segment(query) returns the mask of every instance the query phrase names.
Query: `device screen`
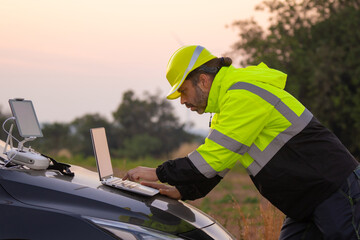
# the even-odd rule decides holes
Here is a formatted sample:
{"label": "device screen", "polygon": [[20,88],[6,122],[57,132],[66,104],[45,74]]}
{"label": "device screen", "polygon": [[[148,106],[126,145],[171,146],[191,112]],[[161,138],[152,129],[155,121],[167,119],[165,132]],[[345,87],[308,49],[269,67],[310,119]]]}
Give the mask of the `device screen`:
{"label": "device screen", "polygon": [[96,128],[90,129],[96,161],[99,173],[100,173],[100,180],[109,176],[113,175],[113,171],[110,154],[107,140],[106,135],[105,128],[101,127],[102,128]]}
{"label": "device screen", "polygon": [[43,135],[36,115],[35,112],[32,102],[28,100],[20,100],[10,99],[9,102],[13,115],[16,119],[16,123],[19,131],[20,136],[25,137],[42,137]]}

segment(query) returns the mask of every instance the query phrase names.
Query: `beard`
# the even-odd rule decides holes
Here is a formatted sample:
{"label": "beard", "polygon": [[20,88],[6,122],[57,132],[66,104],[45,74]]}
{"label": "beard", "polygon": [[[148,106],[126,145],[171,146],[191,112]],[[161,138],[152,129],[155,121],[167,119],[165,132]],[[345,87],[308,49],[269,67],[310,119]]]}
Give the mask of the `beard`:
{"label": "beard", "polygon": [[195,86],[196,96],[194,100],[194,105],[192,105],[196,107],[196,110],[195,110],[198,114],[202,114],[204,113],[207,106],[209,92],[206,92],[201,89],[198,85]]}

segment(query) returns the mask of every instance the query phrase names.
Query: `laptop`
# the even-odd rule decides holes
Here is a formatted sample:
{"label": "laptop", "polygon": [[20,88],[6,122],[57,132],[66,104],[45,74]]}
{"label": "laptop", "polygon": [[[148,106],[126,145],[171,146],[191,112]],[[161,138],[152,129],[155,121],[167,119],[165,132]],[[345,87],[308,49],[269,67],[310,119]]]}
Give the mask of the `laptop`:
{"label": "laptop", "polygon": [[100,180],[102,184],[116,188],[137,193],[148,196],[152,196],[158,193],[160,190],[156,189],[139,184],[141,183],[134,182],[127,180],[123,180],[120,178],[113,176],[113,171],[109,149],[107,140],[106,135],[105,128],[101,127],[102,128],[94,128],[90,129],[95,158]]}

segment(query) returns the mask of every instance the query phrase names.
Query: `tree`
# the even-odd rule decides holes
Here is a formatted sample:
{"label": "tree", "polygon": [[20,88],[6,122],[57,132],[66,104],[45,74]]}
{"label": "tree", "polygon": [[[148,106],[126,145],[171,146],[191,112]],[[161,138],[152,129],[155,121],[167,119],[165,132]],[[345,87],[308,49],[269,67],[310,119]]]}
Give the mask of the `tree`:
{"label": "tree", "polygon": [[360,0],[355,0],[268,0],[257,6],[257,10],[268,10],[270,14],[270,24],[267,30],[263,29],[252,19],[237,21],[233,23],[234,27],[239,29],[239,40],[233,46],[232,54],[244,56],[241,62],[242,66],[257,64],[262,61],[266,63],[271,67],[284,71],[288,74],[288,81],[286,89],[298,98],[308,108],[328,127],[336,134],[355,156],[360,156],[360,57],[360,29]]}
{"label": "tree", "polygon": [[46,123],[42,125],[42,130],[44,137],[36,139],[32,144],[32,145],[36,150],[45,154],[54,155],[55,155],[62,149],[69,149],[71,145],[70,132],[70,125],[66,123],[60,123],[56,122],[54,123]]}
{"label": "tree", "polygon": [[[60,122],[42,124],[43,138],[39,138],[29,144],[38,151],[51,156],[57,155],[60,150],[65,149],[69,150],[72,154],[80,154],[84,156],[93,156],[93,151],[90,134],[90,128],[105,127],[106,131],[109,147],[113,157],[127,157],[135,159],[142,158],[149,156],[156,157],[161,157],[166,156],[173,150],[177,148],[184,142],[191,141],[199,137],[186,132],[184,124],[180,124],[178,118],[174,115],[172,107],[169,102],[164,99],[159,99],[158,94],[152,95],[145,93],[143,100],[136,97],[132,91],[128,91],[124,93],[122,101],[117,110],[113,112],[114,121],[110,122],[104,117],[98,114],[87,114],[77,118],[69,123],[58,123]],[[3,114],[0,107],[0,121],[5,121],[9,116]],[[17,136],[16,124],[12,133]],[[6,134],[1,135],[1,139],[6,140]]]}
{"label": "tree", "polygon": [[121,156],[125,156],[131,159],[136,159],[143,158],[147,156],[154,155],[156,156],[156,154],[161,148],[161,143],[159,138],[151,136],[146,133],[144,134],[138,134],[128,138],[124,139],[123,146],[122,148],[118,150],[118,152]]}
{"label": "tree", "polygon": [[155,156],[168,155],[171,151],[180,146],[181,143],[191,141],[195,136],[184,131],[185,125],[179,123],[178,118],[174,115],[172,107],[169,102],[164,99],[159,99],[158,94],[151,95],[147,93],[144,94],[145,98],[143,101],[135,96],[133,91],[125,92],[121,103],[115,112],[113,112],[114,120],[119,130],[119,136],[123,137],[122,146],[124,148],[121,152],[127,156],[129,156],[129,152],[140,151],[136,154],[142,156],[150,155]]}
{"label": "tree", "polygon": [[106,129],[107,139],[108,137],[109,148],[114,146],[114,135],[113,128],[110,122],[104,117],[98,114],[87,114],[83,116],[78,118],[77,118],[70,123],[70,138],[71,145],[69,146],[70,150],[74,153],[82,154],[85,156],[91,156],[94,154],[91,141],[90,130],[92,128],[103,127]]}

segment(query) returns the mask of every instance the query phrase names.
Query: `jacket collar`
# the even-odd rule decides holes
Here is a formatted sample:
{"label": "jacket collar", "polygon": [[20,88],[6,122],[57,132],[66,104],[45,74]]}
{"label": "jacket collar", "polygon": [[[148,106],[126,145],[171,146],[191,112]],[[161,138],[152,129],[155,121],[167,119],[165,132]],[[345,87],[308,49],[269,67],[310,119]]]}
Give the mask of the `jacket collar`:
{"label": "jacket collar", "polygon": [[219,113],[219,103],[218,105],[220,95],[222,88],[222,81],[226,74],[230,68],[235,68],[232,66],[228,66],[230,67],[222,67],[218,73],[216,75],[213,81],[209,94],[207,106],[204,112]]}
{"label": "jacket collar", "polygon": [[256,66],[251,66],[244,68],[236,68],[232,66],[226,67],[222,67],[215,77],[212,84],[209,94],[207,106],[205,112],[219,113],[219,106],[222,100],[222,98],[225,94],[229,87],[236,82],[240,81],[248,82],[254,84],[262,83],[263,84],[268,84],[280,89],[284,89],[286,82],[287,75],[280,71],[274,69],[270,69],[266,64],[262,63]]}

